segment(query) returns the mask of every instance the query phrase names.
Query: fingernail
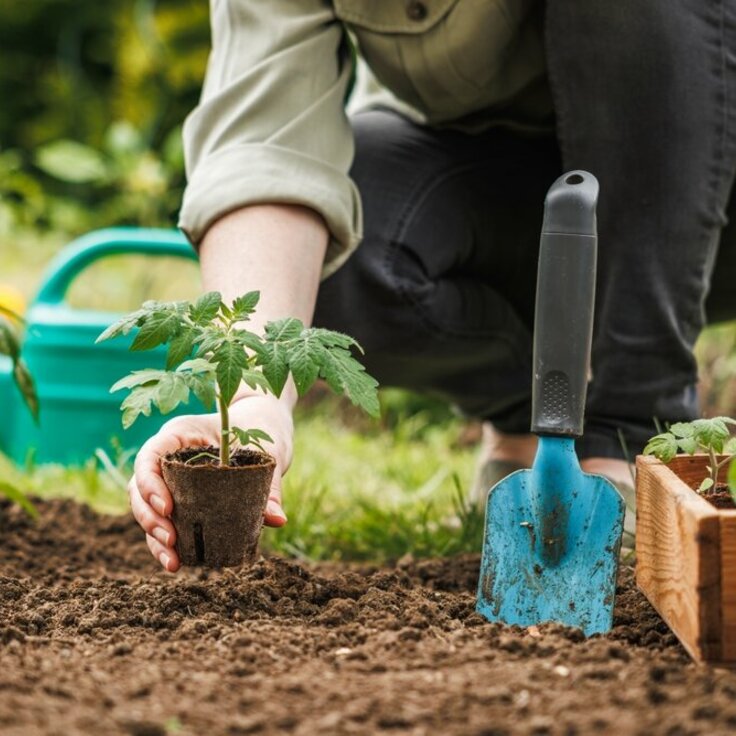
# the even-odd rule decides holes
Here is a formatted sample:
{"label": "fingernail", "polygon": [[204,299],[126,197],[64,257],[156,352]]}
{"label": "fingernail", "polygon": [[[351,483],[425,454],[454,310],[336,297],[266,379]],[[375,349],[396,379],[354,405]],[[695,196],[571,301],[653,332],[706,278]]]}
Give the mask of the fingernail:
{"label": "fingernail", "polygon": [[269,501],[267,508],[267,512],[270,516],[280,518],[287,522],[287,518],[282,508],[277,502],[273,501]]}
{"label": "fingernail", "polygon": [[154,510],[161,515],[165,515],[165,505],[163,499],[156,495],[150,495],[150,503]]}
{"label": "fingernail", "polygon": [[169,557],[166,553],[162,552],[159,556],[158,558],[163,567],[167,570],[170,562],[170,558]]}
{"label": "fingernail", "polygon": [[169,539],[170,541],[170,534],[166,530],[161,527],[155,527],[153,530],[152,535],[162,544],[166,546],[170,546]]}

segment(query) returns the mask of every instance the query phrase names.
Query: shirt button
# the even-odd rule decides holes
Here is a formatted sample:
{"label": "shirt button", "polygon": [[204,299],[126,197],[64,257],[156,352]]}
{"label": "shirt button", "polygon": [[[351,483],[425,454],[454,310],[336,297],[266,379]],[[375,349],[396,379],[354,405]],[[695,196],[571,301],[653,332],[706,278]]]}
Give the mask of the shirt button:
{"label": "shirt button", "polygon": [[406,7],[407,16],[410,20],[417,21],[423,21],[427,16],[427,6],[420,0],[410,0]]}

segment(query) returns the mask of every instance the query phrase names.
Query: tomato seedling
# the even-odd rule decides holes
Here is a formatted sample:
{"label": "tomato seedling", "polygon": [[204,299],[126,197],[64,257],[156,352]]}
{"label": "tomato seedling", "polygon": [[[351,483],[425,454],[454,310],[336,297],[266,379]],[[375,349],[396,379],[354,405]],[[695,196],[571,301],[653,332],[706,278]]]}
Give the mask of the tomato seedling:
{"label": "tomato seedling", "polygon": [[216,403],[221,420],[220,465],[229,465],[232,446],[253,444],[263,451],[261,443],[273,441],[263,430],[256,428],[244,429],[230,425],[229,407],[242,381],[253,389],[280,396],[290,374],[301,397],[320,377],[335,391],[344,395],[373,416],[379,415],[377,383],[353,356],[350,349],[362,350],[354,339],[344,334],[320,328],[306,328],[300,320],[290,317],[266,323],[263,336],[243,328],[255,310],[261,294],[257,290],[236,298],[231,305],[224,304],[220,292],[208,292],[195,301],[147,302],[138,310],[122,318],[103,332],[97,342],[128,334],[135,327],[140,328],[129,349],[140,352],[168,343],[168,350],[165,370],[149,369],[135,371],[112,386],[111,390],[132,389],[121,405],[123,427],[130,427],[140,415],[149,416],[154,405],[164,415],[188,401],[192,392],[207,409]]}
{"label": "tomato seedling", "polygon": [[668,464],[679,452],[691,455],[698,453],[706,453],[709,457],[708,474],[699,485],[698,492],[702,493],[718,485],[720,470],[731,463],[728,480],[728,489],[736,504],[736,462],[731,462],[736,456],[736,436],[731,436],[729,426],[736,426],[736,420],[729,417],[716,417],[709,419],[698,419],[691,422],[680,422],[670,426],[669,431],[657,435],[649,440],[643,451],[645,455],[653,455],[663,462]]}

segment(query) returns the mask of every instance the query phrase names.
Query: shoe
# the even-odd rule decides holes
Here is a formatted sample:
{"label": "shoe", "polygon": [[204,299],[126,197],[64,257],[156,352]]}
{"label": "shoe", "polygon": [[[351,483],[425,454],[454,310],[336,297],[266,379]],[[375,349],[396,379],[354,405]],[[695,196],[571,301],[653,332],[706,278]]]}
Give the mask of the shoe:
{"label": "shoe", "polygon": [[622,539],[621,552],[621,556],[628,561],[633,556],[635,549],[636,517],[636,494],[634,486],[630,483],[619,481],[614,481],[609,478],[608,480],[615,486],[623,498],[625,503],[626,508],[624,520],[624,529]]}
{"label": "shoe", "polygon": [[487,499],[488,491],[499,482],[515,471],[523,469],[527,469],[527,467],[517,461],[489,459],[489,460],[481,461],[476,469],[475,476],[472,483],[468,499],[471,504],[480,508],[484,508]]}

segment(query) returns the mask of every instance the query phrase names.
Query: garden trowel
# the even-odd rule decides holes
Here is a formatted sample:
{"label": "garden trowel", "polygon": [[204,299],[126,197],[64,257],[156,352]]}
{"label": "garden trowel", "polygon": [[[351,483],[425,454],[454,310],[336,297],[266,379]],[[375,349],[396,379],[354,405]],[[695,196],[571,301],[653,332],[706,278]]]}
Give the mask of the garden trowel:
{"label": "garden trowel", "polygon": [[625,508],[624,502],[614,485],[604,477],[583,473],[574,450],[575,438],[582,435],[592,333],[597,247],[596,207],[599,189],[597,179],[586,171],[572,171],[559,178],[547,193],[540,247],[535,314],[531,429],[540,439],[532,469],[516,471],[490,489],[486,507],[486,520],[476,609],[489,620],[524,626],[550,621],[578,627],[587,635],[608,631],[612,624],[617,568]]}

